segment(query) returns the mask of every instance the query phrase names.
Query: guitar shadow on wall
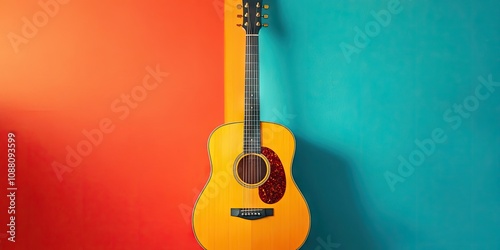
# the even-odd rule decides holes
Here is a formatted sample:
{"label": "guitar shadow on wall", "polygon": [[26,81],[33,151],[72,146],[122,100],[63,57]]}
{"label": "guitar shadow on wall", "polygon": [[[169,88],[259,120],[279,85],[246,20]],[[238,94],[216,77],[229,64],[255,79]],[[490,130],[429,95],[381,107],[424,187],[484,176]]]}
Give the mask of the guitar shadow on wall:
{"label": "guitar shadow on wall", "polygon": [[300,137],[296,137],[297,143],[296,153],[293,165],[298,166],[293,169],[294,178],[306,199],[308,203],[311,215],[311,229],[307,240],[302,249],[320,250],[347,249],[385,249],[384,245],[367,227],[366,214],[361,206],[352,175],[350,164],[339,156]]}
{"label": "guitar shadow on wall", "polygon": [[[352,166],[347,159],[343,158],[333,150],[321,147],[300,136],[300,131],[295,131],[296,147],[295,156],[293,164],[293,175],[296,182],[308,203],[311,215],[311,228],[307,239],[301,249],[314,250],[357,249],[387,249],[384,242],[369,228],[373,227],[367,217],[366,211],[361,202],[361,198],[353,179]],[[273,27],[267,31],[274,41],[280,44],[272,53],[276,56],[287,62],[279,84],[287,83],[287,86],[280,86],[281,94],[290,98],[285,105],[290,106],[292,110],[302,110],[292,107],[300,103],[302,93],[297,89],[304,84],[297,78],[287,77],[294,75],[296,69],[301,63],[294,56],[295,48],[288,46],[290,39],[294,39],[287,29],[281,13],[285,3],[272,0],[266,2],[271,5],[270,21]],[[307,87],[317,87],[316,83],[308,82]],[[300,121],[296,118],[292,123],[300,123],[309,121]],[[293,132],[294,124],[290,124]]]}

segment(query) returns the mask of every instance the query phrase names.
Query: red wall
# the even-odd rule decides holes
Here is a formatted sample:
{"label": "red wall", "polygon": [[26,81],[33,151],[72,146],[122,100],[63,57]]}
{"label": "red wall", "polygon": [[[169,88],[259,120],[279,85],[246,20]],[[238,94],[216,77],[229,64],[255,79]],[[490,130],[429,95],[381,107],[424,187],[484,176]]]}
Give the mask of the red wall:
{"label": "red wall", "polygon": [[[118,2],[41,0],[50,4],[44,7],[37,2],[1,1],[0,6],[0,43],[0,167],[0,249],[199,249],[191,229],[190,212],[197,194],[208,178],[209,168],[206,141],[212,129],[223,122],[223,19],[212,1],[122,1]],[[14,132],[16,136],[16,243],[7,241],[5,233],[9,222],[7,188],[7,132]],[[151,75],[151,69],[164,73]]]}

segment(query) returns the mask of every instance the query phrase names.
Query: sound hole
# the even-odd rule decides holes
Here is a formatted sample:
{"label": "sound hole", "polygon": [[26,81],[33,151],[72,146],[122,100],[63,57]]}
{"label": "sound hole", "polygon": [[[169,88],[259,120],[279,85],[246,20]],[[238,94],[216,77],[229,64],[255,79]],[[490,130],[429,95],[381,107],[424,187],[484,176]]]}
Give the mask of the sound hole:
{"label": "sound hole", "polygon": [[242,157],[238,163],[237,168],[237,173],[239,178],[245,183],[251,185],[261,182],[266,177],[267,171],[267,167],[266,162],[262,158],[257,155],[247,155]]}

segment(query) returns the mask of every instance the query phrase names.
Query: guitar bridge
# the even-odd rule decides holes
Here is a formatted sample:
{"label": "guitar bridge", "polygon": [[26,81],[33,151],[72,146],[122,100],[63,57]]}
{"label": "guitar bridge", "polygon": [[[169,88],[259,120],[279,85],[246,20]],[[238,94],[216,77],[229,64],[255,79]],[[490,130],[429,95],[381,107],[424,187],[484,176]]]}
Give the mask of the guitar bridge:
{"label": "guitar bridge", "polygon": [[255,220],[264,218],[268,216],[273,216],[274,214],[274,209],[272,208],[231,208],[231,216],[249,220]]}

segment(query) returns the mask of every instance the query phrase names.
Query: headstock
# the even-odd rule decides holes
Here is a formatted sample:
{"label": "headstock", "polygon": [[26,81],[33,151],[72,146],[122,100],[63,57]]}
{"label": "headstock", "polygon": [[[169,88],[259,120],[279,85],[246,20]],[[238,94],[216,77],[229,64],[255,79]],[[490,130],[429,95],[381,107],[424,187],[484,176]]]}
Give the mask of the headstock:
{"label": "headstock", "polygon": [[265,4],[263,5],[261,0],[243,0],[243,3],[238,5],[238,9],[243,9],[243,14],[239,15],[238,14],[238,18],[242,18],[242,23],[236,25],[243,27],[246,31],[247,34],[258,34],[261,27],[268,27],[268,24],[262,24],[262,19],[267,19],[268,15],[262,13],[262,9],[268,9],[269,5]]}

